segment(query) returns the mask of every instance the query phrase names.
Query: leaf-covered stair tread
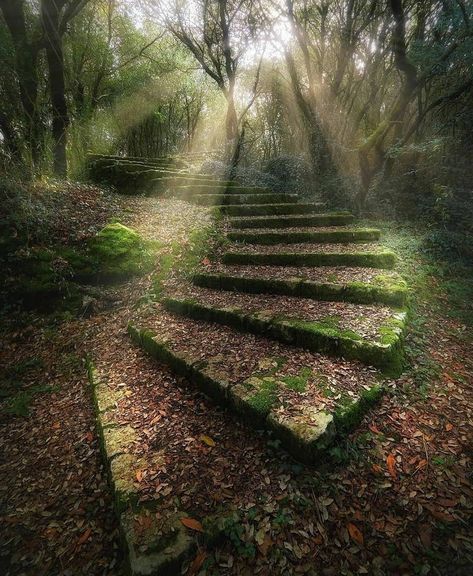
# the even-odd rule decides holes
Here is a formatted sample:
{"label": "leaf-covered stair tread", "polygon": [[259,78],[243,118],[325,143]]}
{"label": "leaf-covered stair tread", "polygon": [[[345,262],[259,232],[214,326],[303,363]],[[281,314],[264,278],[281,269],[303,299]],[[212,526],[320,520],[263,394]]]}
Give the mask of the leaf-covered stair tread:
{"label": "leaf-covered stair tread", "polygon": [[312,352],[300,350],[250,334],[243,335],[224,326],[200,323],[194,320],[171,317],[163,310],[142,330],[130,327],[131,335],[149,354],[170,365],[179,373],[191,379],[206,393],[232,409],[254,425],[270,427],[289,452],[305,461],[315,461],[319,448],[325,448],[332,440],[336,429],[352,428],[368,407],[366,400],[369,392],[374,398],[380,393],[374,373],[360,365],[339,361],[335,370],[331,359]]}

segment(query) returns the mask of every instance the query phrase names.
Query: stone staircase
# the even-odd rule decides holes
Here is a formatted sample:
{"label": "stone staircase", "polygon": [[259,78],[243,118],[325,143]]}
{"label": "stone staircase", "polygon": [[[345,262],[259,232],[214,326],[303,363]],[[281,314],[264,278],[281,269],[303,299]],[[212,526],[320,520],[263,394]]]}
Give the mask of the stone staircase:
{"label": "stone staircase", "polygon": [[[323,212],[324,204],[302,202],[296,194],[274,193],[268,189],[225,182],[193,186],[186,183],[173,188],[173,195],[199,205],[211,206],[222,216],[223,244],[202,266],[191,281],[171,282],[161,303],[163,320],[171,314],[172,322],[157,319],[153,326],[129,326],[129,332],[134,341],[159,361],[167,363],[179,374],[194,382],[200,389],[256,427],[269,429],[291,455],[307,463],[316,462],[337,437],[352,429],[383,391],[381,375],[396,376],[403,370],[402,339],[406,315],[407,286],[395,271],[396,255],[379,244],[380,230],[356,226],[354,216],[347,212]],[[251,334],[258,339],[248,357],[239,357],[232,348],[222,353],[222,339],[239,348],[237,333]],[[322,355],[339,360],[341,369],[334,368],[322,377],[316,368]],[[306,364],[295,368],[290,359],[300,348],[308,353]],[[195,330],[197,322],[203,345],[187,336],[186,321]],[[373,376],[369,384],[364,376],[355,385],[350,371],[366,374],[363,364]],[[341,378],[331,387],[333,372],[346,373],[346,382]],[[235,358],[245,366],[241,374],[235,374]],[[347,361],[354,366],[347,369]]]}

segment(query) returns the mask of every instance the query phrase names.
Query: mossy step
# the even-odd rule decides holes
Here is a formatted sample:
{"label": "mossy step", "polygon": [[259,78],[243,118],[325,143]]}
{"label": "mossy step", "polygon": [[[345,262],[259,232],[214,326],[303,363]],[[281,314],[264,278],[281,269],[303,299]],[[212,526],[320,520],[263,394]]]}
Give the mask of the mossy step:
{"label": "mossy step", "polygon": [[194,319],[215,322],[235,328],[240,331],[263,335],[285,343],[302,347],[312,351],[324,353],[353,360],[358,360],[366,364],[374,366],[392,375],[399,375],[402,370],[403,360],[402,337],[404,326],[405,312],[398,312],[393,315],[392,321],[379,329],[382,336],[381,341],[369,341],[350,330],[342,330],[321,321],[308,321],[291,318],[283,319],[276,315],[269,315],[265,313],[246,313],[239,308],[229,307],[215,307],[189,300],[166,297],[162,301],[163,306],[170,312],[190,317]]}
{"label": "mossy step", "polygon": [[378,241],[380,237],[380,229],[363,229],[328,230],[318,231],[302,231],[280,232],[267,231],[263,232],[228,232],[227,237],[231,241],[253,244],[269,245],[280,244],[319,243],[338,243],[369,242]]}
{"label": "mossy step", "polygon": [[207,206],[220,205],[247,205],[249,208],[249,205],[279,204],[292,203],[296,202],[298,198],[297,195],[267,193],[265,194],[233,194],[229,195],[225,194],[195,194],[189,199],[194,203]]}
{"label": "mossy step", "polygon": [[288,386],[287,379],[279,379],[273,375],[256,374],[239,382],[232,384],[225,379],[225,374],[213,371],[212,356],[198,361],[175,348],[173,341],[161,339],[149,330],[141,330],[129,324],[128,331],[134,343],[140,346],[153,358],[170,366],[177,374],[186,378],[192,382],[204,393],[242,417],[247,423],[256,428],[264,427],[270,429],[286,450],[297,459],[312,465],[323,457],[323,451],[330,447],[337,435],[346,434],[356,426],[368,410],[380,397],[383,391],[379,385],[374,385],[354,398],[343,402],[332,412],[327,411],[324,406],[292,405],[290,413],[280,410],[281,404],[279,397],[284,397],[284,388]]}
{"label": "mossy step", "polygon": [[195,285],[208,288],[231,291],[237,291],[255,294],[270,294],[285,295],[327,301],[339,301],[363,304],[381,303],[389,306],[402,307],[406,305],[408,290],[405,282],[400,278],[396,283],[392,278],[389,282],[381,281],[371,283],[363,282],[348,282],[343,284],[330,282],[317,282],[298,278],[278,279],[259,277],[245,277],[222,274],[210,274],[202,273],[194,275],[193,280]]}
{"label": "mossy step", "polygon": [[197,194],[209,194],[219,196],[234,195],[268,195],[273,193],[270,189],[246,187],[234,184],[227,184],[220,182],[200,184],[199,182],[194,183],[182,183],[173,184],[173,195],[176,197],[184,196],[188,197]]}
{"label": "mossy step", "polygon": [[287,266],[299,267],[306,266],[344,266],[389,269],[393,269],[396,265],[397,257],[392,251],[384,250],[386,251],[372,252],[327,253],[322,252],[312,253],[259,253],[237,252],[228,252],[223,255],[222,260],[223,264],[250,265]]}
{"label": "mossy step", "polygon": [[87,358],[87,372],[94,402],[96,421],[101,450],[111,489],[115,508],[118,517],[128,571],[131,576],[145,576],[151,574],[159,576],[179,573],[181,565],[193,556],[197,547],[196,537],[182,524],[181,519],[190,516],[186,513],[178,511],[163,518],[153,513],[153,507],[158,506],[156,501],[147,501],[147,506],[140,503],[136,487],[136,475],[141,470],[163,464],[161,455],[157,454],[148,461],[134,454],[132,448],[138,438],[136,431],[130,426],[115,422],[115,408],[118,401],[123,398],[128,391],[124,389],[118,390],[109,388],[106,381],[100,379],[92,362]]}
{"label": "mossy step", "polygon": [[280,216],[276,217],[230,218],[229,223],[232,228],[241,229],[248,229],[252,228],[259,229],[265,228],[274,229],[280,229],[296,227],[311,227],[334,226],[342,226],[351,224],[354,220],[354,215],[347,213],[328,213],[326,214]]}
{"label": "mossy step", "polygon": [[282,203],[241,205],[233,204],[217,205],[214,206],[215,210],[229,216],[268,216],[302,214],[309,214],[318,212],[324,207],[324,203]]}

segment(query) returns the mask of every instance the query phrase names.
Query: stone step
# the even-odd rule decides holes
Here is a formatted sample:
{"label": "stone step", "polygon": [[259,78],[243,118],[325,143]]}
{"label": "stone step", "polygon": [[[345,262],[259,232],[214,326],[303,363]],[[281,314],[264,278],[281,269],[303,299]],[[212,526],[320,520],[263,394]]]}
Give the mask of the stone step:
{"label": "stone step", "polygon": [[[294,315],[289,316],[286,309],[284,315],[276,300],[282,297],[273,297],[271,310],[249,310],[247,303],[248,297],[229,298],[228,301],[237,301],[240,305],[209,304],[196,298],[193,293],[192,298],[172,297],[163,298],[162,305],[170,312],[199,320],[218,323],[232,327],[240,331],[263,335],[281,342],[301,347],[305,349],[351,360],[358,360],[365,364],[374,366],[393,376],[398,375],[402,372],[403,358],[402,337],[406,313],[400,311],[392,312],[388,315],[383,311],[379,313],[382,319],[366,319],[365,328],[373,330],[373,324],[376,320],[376,336],[367,337],[352,329],[341,326],[343,322],[349,325],[354,322],[350,315],[363,313],[356,304],[343,304],[346,313],[342,316],[341,304],[337,305],[337,320],[332,317],[322,317],[317,320],[301,319],[303,306],[295,297],[291,303]],[[361,319],[357,316],[355,324],[360,325]],[[349,306],[354,306],[357,310],[351,310]]]}
{"label": "stone step", "polygon": [[267,193],[263,194],[234,194],[228,195],[224,194],[220,195],[216,194],[195,194],[189,199],[194,203],[207,206],[222,205],[244,205],[249,208],[253,205],[278,204],[290,204],[296,202],[298,198],[297,195]]}
{"label": "stone step", "polygon": [[253,244],[271,245],[278,244],[321,243],[340,243],[369,242],[378,241],[380,237],[380,231],[377,229],[331,229],[312,231],[314,230],[298,230],[283,232],[276,231],[232,232],[227,232],[227,238],[232,241]]}
{"label": "stone step", "polygon": [[393,252],[388,250],[370,252],[366,251],[354,252],[309,252],[305,253],[293,252],[247,252],[243,251],[227,252],[223,254],[222,260],[223,264],[238,265],[292,266],[297,267],[308,266],[312,267],[317,266],[346,266],[371,268],[392,269],[395,267],[397,258]]}
{"label": "stone step", "polygon": [[248,187],[235,184],[227,184],[224,182],[217,182],[213,183],[209,182],[202,184],[197,182],[188,184],[174,183],[170,181],[171,192],[174,197],[185,197],[187,198],[196,194],[214,195],[218,196],[237,195],[269,195],[274,193],[270,189],[255,187]]}
{"label": "stone step", "polygon": [[[294,352],[294,348],[257,336],[240,333],[224,326],[173,317],[161,310],[155,321],[145,328],[129,327],[129,333],[134,342],[141,347],[154,359],[169,366],[179,375],[189,380],[204,393],[231,410],[255,428],[267,427],[293,457],[310,464],[317,462],[336,437],[350,432],[383,392],[373,371],[355,362],[336,361],[308,351]],[[199,346],[194,335],[196,329],[206,343],[205,350]],[[252,362],[241,363],[241,355],[252,358]],[[238,364],[238,371],[233,369]]]}
{"label": "stone step", "polygon": [[297,227],[342,226],[351,224],[354,220],[354,215],[347,213],[329,213],[325,214],[302,215],[254,217],[240,218],[229,218],[228,222],[232,228],[239,229],[261,229],[265,228],[276,229],[280,229]]}
{"label": "stone step", "polygon": [[298,278],[291,277],[284,279],[277,279],[269,277],[255,276],[238,276],[221,273],[216,274],[208,273],[194,274],[193,281],[197,286],[221,290],[234,291],[256,294],[274,294],[285,295],[316,300],[337,301],[365,304],[381,303],[389,306],[402,307],[406,305],[408,291],[406,284],[400,277],[395,279],[382,277],[376,282],[349,282],[344,283],[328,282],[319,282]]}
{"label": "stone step", "polygon": [[301,203],[281,203],[244,205],[240,205],[236,203],[222,205],[216,205],[214,208],[224,214],[230,216],[262,216],[305,214],[318,213],[324,206],[324,202],[307,204]]}

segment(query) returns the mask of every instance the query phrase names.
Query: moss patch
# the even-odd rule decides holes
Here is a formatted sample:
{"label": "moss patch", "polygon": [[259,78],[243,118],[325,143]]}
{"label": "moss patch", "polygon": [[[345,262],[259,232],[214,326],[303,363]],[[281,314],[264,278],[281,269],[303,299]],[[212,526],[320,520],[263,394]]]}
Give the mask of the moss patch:
{"label": "moss patch", "polygon": [[229,216],[266,216],[279,215],[302,214],[308,214],[320,212],[324,205],[323,203],[302,204],[296,203],[283,203],[263,204],[239,205],[236,203],[230,203],[230,198],[226,205],[214,205],[215,210]]}
{"label": "moss patch", "polygon": [[344,266],[378,268],[391,269],[395,266],[397,259],[395,254],[391,251],[385,250],[386,251],[372,252],[336,253],[241,253],[236,252],[225,253],[222,260],[224,264],[283,266]]}
{"label": "moss patch", "polygon": [[281,229],[295,227],[299,226],[304,227],[329,226],[341,226],[351,224],[354,219],[353,215],[346,213],[329,213],[327,214],[320,214],[304,216],[293,215],[293,216],[262,217],[244,218],[234,218],[230,219],[230,223],[233,228],[241,229],[262,228]]}
{"label": "moss patch", "polygon": [[407,297],[407,288],[402,280],[397,284],[394,278],[388,287],[381,286],[377,283],[355,282],[342,283],[326,282],[322,283],[298,278],[280,279],[253,277],[242,277],[219,274],[196,274],[193,278],[194,285],[232,291],[237,290],[243,292],[257,294],[277,294],[308,298],[316,300],[341,301],[366,304],[379,303],[400,307],[405,304]]}
{"label": "moss patch", "polygon": [[292,232],[273,232],[273,231],[254,233],[248,232],[231,232],[226,236],[232,241],[263,245],[309,243],[309,242],[318,243],[342,243],[365,242],[379,241],[380,231],[376,229],[354,229],[352,230],[314,231]]}

